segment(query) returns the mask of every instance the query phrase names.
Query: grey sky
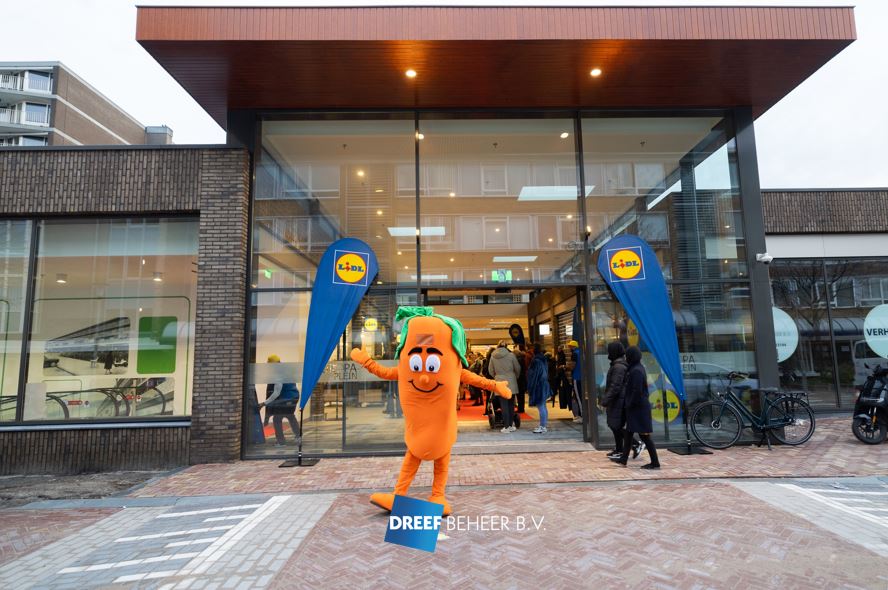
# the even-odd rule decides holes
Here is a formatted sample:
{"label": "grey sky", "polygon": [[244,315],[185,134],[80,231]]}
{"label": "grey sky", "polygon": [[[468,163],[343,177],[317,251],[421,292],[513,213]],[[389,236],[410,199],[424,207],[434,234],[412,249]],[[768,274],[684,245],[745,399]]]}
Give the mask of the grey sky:
{"label": "grey sky", "polygon": [[[757,120],[756,127],[761,183],[766,188],[888,187],[888,66],[888,3],[883,0],[858,0],[855,11],[858,40]],[[135,41],[136,6],[127,0],[43,0],[37,4],[25,2],[4,3],[5,28],[0,40],[0,61],[61,61],[144,124],[166,124],[173,128],[176,143],[223,143],[225,133],[197,104]],[[840,1],[717,1],[655,2],[610,0],[603,2],[581,2],[559,1],[557,5],[797,5],[828,6],[848,4]],[[455,0],[444,2],[310,2],[262,0],[257,6],[406,5],[543,5],[547,2],[462,2]],[[243,0],[144,0],[141,5],[240,6],[252,4]]]}

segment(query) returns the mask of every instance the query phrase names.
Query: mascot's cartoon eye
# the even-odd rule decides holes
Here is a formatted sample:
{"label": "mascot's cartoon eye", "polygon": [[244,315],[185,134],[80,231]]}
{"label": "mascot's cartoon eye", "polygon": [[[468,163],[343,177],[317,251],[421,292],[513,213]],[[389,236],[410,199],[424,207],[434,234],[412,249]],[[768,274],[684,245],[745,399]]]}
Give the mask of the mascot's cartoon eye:
{"label": "mascot's cartoon eye", "polygon": [[412,372],[422,372],[423,362],[421,356],[418,354],[413,354],[409,359],[409,366]]}
{"label": "mascot's cartoon eye", "polygon": [[426,369],[428,372],[435,373],[439,372],[441,365],[441,360],[439,356],[435,355],[429,355],[426,361]]}

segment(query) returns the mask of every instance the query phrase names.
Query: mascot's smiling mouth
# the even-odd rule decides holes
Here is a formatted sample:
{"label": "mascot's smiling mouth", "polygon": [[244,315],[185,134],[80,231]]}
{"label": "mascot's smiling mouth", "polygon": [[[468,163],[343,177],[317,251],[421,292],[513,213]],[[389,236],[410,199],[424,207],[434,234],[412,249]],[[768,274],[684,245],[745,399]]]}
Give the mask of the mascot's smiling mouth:
{"label": "mascot's smiling mouth", "polygon": [[443,385],[442,383],[438,382],[432,389],[426,390],[418,387],[413,380],[409,380],[409,383],[417,390],[424,393],[430,393],[434,391]]}

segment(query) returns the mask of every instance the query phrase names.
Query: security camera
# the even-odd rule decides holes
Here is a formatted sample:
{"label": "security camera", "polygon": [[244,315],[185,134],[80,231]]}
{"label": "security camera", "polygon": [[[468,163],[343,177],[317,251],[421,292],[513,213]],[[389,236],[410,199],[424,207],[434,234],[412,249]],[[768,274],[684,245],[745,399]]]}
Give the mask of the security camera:
{"label": "security camera", "polygon": [[756,253],[756,261],[766,265],[769,265],[773,260],[775,258],[766,252],[764,253]]}

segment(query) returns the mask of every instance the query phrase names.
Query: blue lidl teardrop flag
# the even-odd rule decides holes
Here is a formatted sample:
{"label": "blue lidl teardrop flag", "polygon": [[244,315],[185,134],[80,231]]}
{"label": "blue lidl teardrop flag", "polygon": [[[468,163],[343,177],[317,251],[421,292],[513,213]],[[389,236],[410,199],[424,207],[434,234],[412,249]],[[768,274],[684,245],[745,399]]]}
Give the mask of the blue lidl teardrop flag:
{"label": "blue lidl teardrop flag", "polygon": [[685,392],[673,313],[662,272],[653,250],[643,239],[633,235],[621,235],[610,240],[602,246],[598,261],[598,270],[637,328],[640,336],[656,359],[680,397],[684,400]]}
{"label": "blue lidl teardrop flag", "polygon": [[369,288],[379,269],[375,254],[365,242],[355,238],[343,238],[330,245],[322,257],[316,273],[309,312],[300,402],[300,409],[304,408],[342,334],[358,307],[360,301]]}

